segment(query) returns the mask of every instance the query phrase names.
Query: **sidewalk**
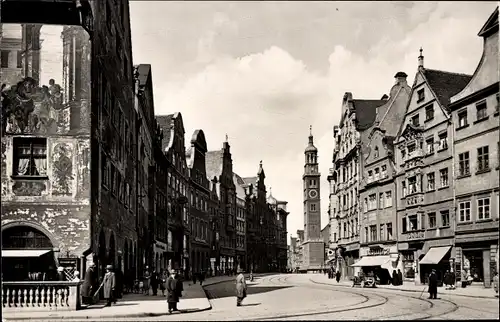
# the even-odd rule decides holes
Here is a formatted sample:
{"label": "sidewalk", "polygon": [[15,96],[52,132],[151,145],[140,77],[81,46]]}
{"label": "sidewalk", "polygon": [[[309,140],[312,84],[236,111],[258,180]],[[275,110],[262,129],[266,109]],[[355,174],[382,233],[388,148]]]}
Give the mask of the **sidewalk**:
{"label": "sidewalk", "polygon": [[[457,288],[453,290],[449,290],[442,287],[438,287],[438,294],[445,294],[459,296],[478,298],[487,298],[491,299],[496,298],[495,293],[493,289],[488,289],[481,286],[469,286],[466,288]],[[427,290],[427,285],[422,285],[418,286],[410,282],[405,282],[404,284],[399,286],[387,285],[377,285],[377,288],[382,289],[396,290],[410,292],[416,292],[420,293],[424,290],[425,293]],[[336,285],[334,286],[351,287],[353,282],[348,280],[343,279],[338,284],[335,279],[328,279],[328,277],[323,275],[316,275],[311,279],[315,282]]]}
{"label": "sidewalk", "polygon": [[[161,295],[161,291],[158,291],[158,296],[138,294],[127,294],[117,301],[117,304],[110,307],[104,307],[104,302],[76,311],[59,311],[37,312],[24,311],[14,312],[3,312],[3,321],[30,320],[34,321],[49,320],[78,319],[87,319],[91,320],[111,318],[132,318],[151,317],[168,315],[168,308],[166,298]],[[179,310],[183,313],[199,312],[211,309],[211,305],[206,296],[204,289],[198,283],[193,285],[192,281],[185,281],[183,295],[178,305]],[[219,276],[206,279],[203,286],[211,285],[228,281],[235,280],[236,276]],[[256,274],[256,278],[267,274]]]}

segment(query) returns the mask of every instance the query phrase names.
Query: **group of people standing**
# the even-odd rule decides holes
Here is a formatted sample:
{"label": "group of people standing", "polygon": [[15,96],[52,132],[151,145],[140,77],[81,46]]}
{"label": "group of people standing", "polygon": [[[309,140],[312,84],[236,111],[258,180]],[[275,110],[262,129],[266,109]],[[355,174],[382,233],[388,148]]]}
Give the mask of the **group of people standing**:
{"label": "group of people standing", "polygon": [[394,270],[393,269],[392,278],[392,285],[395,286],[403,285],[403,275],[400,269],[396,270],[398,271]]}
{"label": "group of people standing", "polygon": [[328,273],[328,278],[331,279],[335,278],[338,284],[340,282],[341,274],[339,270],[335,271],[335,269],[334,268],[330,268],[327,273]]}

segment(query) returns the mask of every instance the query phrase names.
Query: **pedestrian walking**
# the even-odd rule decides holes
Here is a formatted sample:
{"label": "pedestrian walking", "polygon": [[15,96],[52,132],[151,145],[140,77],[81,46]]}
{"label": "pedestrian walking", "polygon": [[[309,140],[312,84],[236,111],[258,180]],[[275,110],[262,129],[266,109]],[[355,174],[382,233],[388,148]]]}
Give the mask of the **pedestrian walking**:
{"label": "pedestrian walking", "polygon": [[150,281],[151,275],[149,271],[149,267],[147,265],[143,276],[143,293],[144,291],[145,295],[149,295]]}
{"label": "pedestrian walking", "polygon": [[241,304],[244,298],[246,298],[247,294],[247,286],[246,282],[245,277],[241,268],[238,268],[236,280],[236,290],[237,302],[237,306],[241,306]]}
{"label": "pedestrian walking", "polygon": [[167,280],[167,300],[169,313],[172,313],[172,311],[178,311],[177,306],[177,304],[179,301],[177,286],[178,286],[176,278],[177,273],[175,269],[172,269],[171,273]]}
{"label": "pedestrian walking", "polygon": [[337,271],[336,274],[336,279],[337,283],[339,283],[341,275],[340,271]]}
{"label": "pedestrian walking", "polygon": [[205,279],[206,274],[205,271],[201,271],[199,278],[200,280],[200,285],[202,285]]}
{"label": "pedestrian walking", "polygon": [[97,273],[94,262],[90,263],[88,268],[85,273],[84,280],[81,291],[82,297],[82,302],[85,304],[92,304],[92,300],[93,294],[97,289],[98,281],[98,279]]}
{"label": "pedestrian walking", "polygon": [[165,296],[166,284],[167,279],[168,277],[165,270],[162,269],[160,275],[159,283],[160,287],[160,289],[162,292],[162,296]]}
{"label": "pedestrian walking", "polygon": [[153,268],[151,276],[151,285],[153,296],[157,296],[158,287],[159,281],[159,277],[157,271],[156,273],[156,269]]}
{"label": "pedestrian walking", "polygon": [[193,285],[197,283],[197,274],[193,272],[192,273],[192,279]]}
{"label": "pedestrian walking", "polygon": [[437,294],[438,280],[435,269],[432,269],[430,276],[429,274],[428,289],[429,295],[429,299],[437,299]]}
{"label": "pedestrian walking", "polygon": [[398,285],[403,285],[403,275],[400,269],[398,269],[398,274],[397,272],[398,278]]}
{"label": "pedestrian walking", "polygon": [[114,294],[116,286],[116,281],[115,274],[113,271],[113,266],[111,265],[107,265],[106,267],[106,271],[107,271],[104,277],[103,285],[104,297],[107,301],[106,307],[107,306],[111,306],[112,302],[116,303],[116,300]]}
{"label": "pedestrian walking", "polygon": [[392,285],[395,286],[399,285],[398,280],[398,276],[396,270],[393,270],[392,275]]}

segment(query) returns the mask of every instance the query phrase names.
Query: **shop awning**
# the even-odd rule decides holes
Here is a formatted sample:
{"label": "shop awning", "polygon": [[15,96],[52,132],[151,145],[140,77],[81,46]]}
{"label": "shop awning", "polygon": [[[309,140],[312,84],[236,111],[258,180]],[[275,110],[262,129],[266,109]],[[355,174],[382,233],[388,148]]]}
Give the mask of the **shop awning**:
{"label": "shop awning", "polygon": [[14,250],[10,249],[4,250],[6,249],[2,250],[2,257],[8,257],[12,258],[14,257],[18,258],[29,257],[39,257],[52,251],[53,250],[41,249],[28,249]]}
{"label": "shop awning", "polygon": [[372,267],[381,266],[391,260],[389,256],[366,256],[364,257],[363,257],[357,262],[351,265],[353,267]]}
{"label": "shop awning", "polygon": [[451,248],[451,246],[443,246],[441,247],[433,247],[429,249],[429,250],[424,257],[420,262],[420,264],[437,264],[441,261]]}

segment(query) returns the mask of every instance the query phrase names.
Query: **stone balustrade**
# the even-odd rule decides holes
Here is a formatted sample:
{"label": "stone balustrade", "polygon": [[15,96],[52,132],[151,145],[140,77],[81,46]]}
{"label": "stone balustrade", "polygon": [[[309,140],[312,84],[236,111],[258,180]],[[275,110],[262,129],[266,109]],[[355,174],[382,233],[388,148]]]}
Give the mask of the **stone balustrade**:
{"label": "stone balustrade", "polygon": [[4,312],[13,311],[22,311],[26,310],[39,311],[70,311],[80,309],[80,286],[81,282],[53,281],[12,281],[10,282],[2,282],[2,309]]}

